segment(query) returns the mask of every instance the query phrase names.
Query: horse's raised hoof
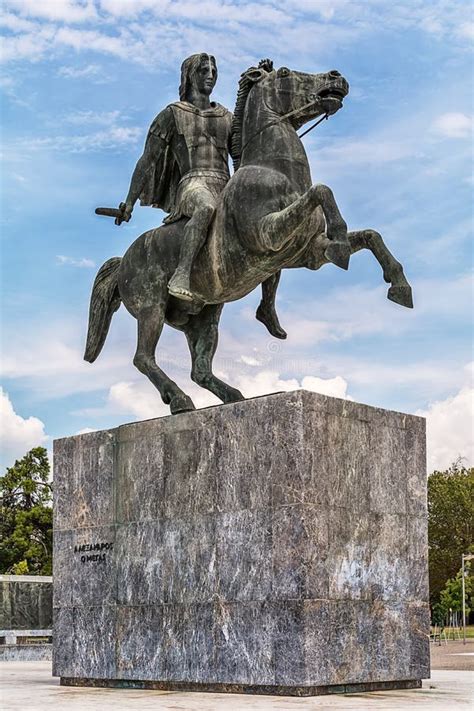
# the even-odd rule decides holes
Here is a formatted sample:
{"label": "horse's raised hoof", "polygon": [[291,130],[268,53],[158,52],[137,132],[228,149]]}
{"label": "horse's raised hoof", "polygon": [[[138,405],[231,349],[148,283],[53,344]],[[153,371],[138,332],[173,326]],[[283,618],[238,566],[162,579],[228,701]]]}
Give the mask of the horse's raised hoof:
{"label": "horse's raised hoof", "polygon": [[286,331],[280,325],[277,314],[275,312],[271,312],[260,304],[256,312],[256,319],[265,325],[270,334],[276,338],[281,339],[286,339],[287,335]]}
{"label": "horse's raised hoof", "polygon": [[351,254],[351,248],[349,243],[341,242],[331,242],[327,247],[324,254],[325,258],[329,260],[329,261],[342,269],[347,270],[349,266],[349,261]]}
{"label": "horse's raised hoof", "polygon": [[412,288],[408,285],[404,285],[402,286],[391,286],[388,291],[387,298],[392,301],[408,308],[413,308]]}
{"label": "horse's raised hoof", "polygon": [[185,393],[176,395],[171,399],[170,404],[170,408],[171,414],[178,414],[184,412],[192,411],[196,409],[192,401]]}

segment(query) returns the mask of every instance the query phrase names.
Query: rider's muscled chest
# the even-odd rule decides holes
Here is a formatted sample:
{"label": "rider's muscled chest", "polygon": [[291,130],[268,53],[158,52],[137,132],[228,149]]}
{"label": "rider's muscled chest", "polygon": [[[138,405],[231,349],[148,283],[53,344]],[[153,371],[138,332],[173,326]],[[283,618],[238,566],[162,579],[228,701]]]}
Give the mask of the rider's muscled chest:
{"label": "rider's muscled chest", "polygon": [[175,153],[180,161],[189,164],[187,168],[222,168],[223,163],[227,164],[229,143],[231,130],[231,113],[194,112],[175,108],[173,112],[175,121],[176,130]]}
{"label": "rider's muscled chest", "polygon": [[231,114],[228,112],[222,114],[210,112],[199,112],[185,111],[175,108],[173,112],[177,134],[183,138],[188,148],[193,148],[210,144],[220,148],[226,148],[229,143],[232,123]]}

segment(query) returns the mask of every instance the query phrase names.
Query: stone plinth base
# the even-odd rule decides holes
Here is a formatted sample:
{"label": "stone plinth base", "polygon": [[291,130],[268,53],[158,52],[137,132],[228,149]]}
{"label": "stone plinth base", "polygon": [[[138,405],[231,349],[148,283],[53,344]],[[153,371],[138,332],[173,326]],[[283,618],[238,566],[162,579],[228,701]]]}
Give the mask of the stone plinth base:
{"label": "stone plinth base", "polygon": [[425,432],[423,419],[298,390],[55,441],[54,620],[53,673],[69,685],[109,685],[305,695],[386,688],[412,688],[429,675],[429,618],[427,576]]}
{"label": "stone plinth base", "polygon": [[126,688],[152,690],[204,692],[289,696],[303,697],[336,694],[414,689],[422,687],[422,680],[414,680],[364,683],[329,686],[274,686],[226,684],[219,683],[209,684],[186,682],[147,681],[115,679],[89,679],[61,677],[60,684],[64,686],[110,688]]}

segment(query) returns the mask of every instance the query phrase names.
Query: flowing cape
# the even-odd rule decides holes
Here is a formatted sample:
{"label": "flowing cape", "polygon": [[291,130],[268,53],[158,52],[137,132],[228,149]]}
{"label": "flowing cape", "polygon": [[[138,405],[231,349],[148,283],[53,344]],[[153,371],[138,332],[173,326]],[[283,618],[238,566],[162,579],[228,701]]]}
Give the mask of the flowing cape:
{"label": "flowing cape", "polygon": [[169,105],[155,118],[150,127],[147,138],[147,143],[153,138],[155,155],[140,196],[140,205],[158,207],[166,212],[172,212],[175,202],[178,183],[182,177],[171,147],[172,138],[176,131],[172,109]]}

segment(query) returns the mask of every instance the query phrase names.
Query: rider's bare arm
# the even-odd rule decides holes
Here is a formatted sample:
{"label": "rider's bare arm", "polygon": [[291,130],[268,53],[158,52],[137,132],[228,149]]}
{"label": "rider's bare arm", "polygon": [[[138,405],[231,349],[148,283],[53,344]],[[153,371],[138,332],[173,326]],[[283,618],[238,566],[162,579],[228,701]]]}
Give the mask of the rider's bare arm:
{"label": "rider's bare arm", "polygon": [[156,117],[151,126],[147,137],[143,154],[138,161],[133,172],[128,193],[124,202],[120,203],[121,217],[116,219],[116,224],[120,224],[124,221],[129,222],[135,204],[141,194],[152,169],[160,158],[166,147],[166,142],[165,138],[167,133],[170,120],[171,112],[168,106]]}
{"label": "rider's bare arm", "polygon": [[138,161],[133,172],[129,189],[125,202],[120,204],[123,216],[118,224],[122,221],[129,221],[135,204],[141,193],[150,170],[152,169],[163,147],[163,143],[161,139],[153,134],[149,134],[145,146],[143,154]]}

